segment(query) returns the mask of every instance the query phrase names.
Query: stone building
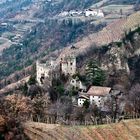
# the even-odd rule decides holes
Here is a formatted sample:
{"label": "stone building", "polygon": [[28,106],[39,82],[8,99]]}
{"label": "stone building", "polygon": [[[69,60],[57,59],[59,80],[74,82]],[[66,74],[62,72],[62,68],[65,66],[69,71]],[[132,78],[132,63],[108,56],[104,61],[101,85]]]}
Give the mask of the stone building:
{"label": "stone building", "polygon": [[50,61],[45,62],[47,63],[42,63],[38,61],[36,63],[36,79],[39,85],[43,85],[44,83],[45,78],[50,78],[51,74],[52,71],[56,69],[56,65],[54,60],[50,60]]}
{"label": "stone building", "polygon": [[76,88],[80,91],[86,92],[87,88],[83,83],[77,76],[76,78],[72,78],[70,81],[70,85],[75,88]]}
{"label": "stone building", "polygon": [[[113,90],[109,87],[92,86],[91,86],[87,92],[85,93],[81,93],[79,96],[78,101],[78,105],[79,107],[83,106],[82,102],[83,104],[85,100],[85,96],[87,97],[90,99],[88,100],[90,104],[94,104],[98,107],[102,107],[104,106],[104,102],[106,101],[108,97],[111,93],[111,90]],[[84,99],[83,97],[83,96],[82,97],[80,96],[82,95],[85,95],[84,96]],[[80,98],[83,98],[83,99],[82,99]]]}
{"label": "stone building", "polygon": [[36,63],[36,79],[39,85],[43,85],[44,84],[44,80],[47,78],[51,81],[53,77],[57,77],[56,76],[58,77],[60,74],[71,75],[71,76],[75,74],[76,72],[76,57],[72,55],[68,55],[70,56],[66,56],[62,57],[60,61],[58,62],[55,61],[57,60],[52,59],[48,61],[45,63],[40,63],[38,60]]}
{"label": "stone building", "polygon": [[71,76],[75,74],[76,72],[76,57],[73,55],[68,55],[70,56],[66,56],[62,58],[61,59],[60,64],[60,68],[61,72],[65,74],[66,75],[71,75]]}

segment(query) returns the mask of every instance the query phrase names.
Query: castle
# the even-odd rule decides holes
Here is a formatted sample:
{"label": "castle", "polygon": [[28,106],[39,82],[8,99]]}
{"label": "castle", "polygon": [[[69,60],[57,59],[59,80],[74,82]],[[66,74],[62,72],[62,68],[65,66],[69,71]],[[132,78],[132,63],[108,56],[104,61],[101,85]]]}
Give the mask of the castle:
{"label": "castle", "polygon": [[58,76],[58,74],[60,74],[71,75],[71,76],[75,74],[76,72],[76,57],[73,55],[68,55],[63,57],[62,57],[60,61],[58,62],[55,61],[57,60],[52,59],[46,62],[47,63],[42,63],[38,61],[36,63],[36,79],[39,85],[43,85],[44,84],[44,80],[47,78],[51,80],[53,75]]}

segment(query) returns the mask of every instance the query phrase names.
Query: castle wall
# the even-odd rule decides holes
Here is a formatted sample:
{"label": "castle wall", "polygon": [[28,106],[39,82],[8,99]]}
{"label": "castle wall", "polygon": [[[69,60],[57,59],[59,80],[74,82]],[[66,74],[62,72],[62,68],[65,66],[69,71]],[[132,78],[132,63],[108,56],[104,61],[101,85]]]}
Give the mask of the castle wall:
{"label": "castle wall", "polygon": [[66,76],[68,73],[68,64],[66,62],[62,62],[61,66],[62,74],[63,72]]}
{"label": "castle wall", "polygon": [[74,75],[76,72],[76,58],[71,56],[67,58],[65,58],[65,59],[61,61],[61,68],[62,72],[66,75],[71,74],[69,75]]}
{"label": "castle wall", "polygon": [[[45,78],[50,78],[50,72],[52,72],[52,75],[56,75],[55,74],[59,75],[61,72],[65,74],[66,75],[74,75],[76,72],[76,58],[73,56],[67,56],[69,57],[65,57],[58,63],[60,64],[56,64],[56,62],[54,61],[48,61],[47,63],[43,64],[41,64],[38,60],[36,63],[36,79],[40,86],[41,85],[43,84],[42,79],[45,80]],[[60,73],[58,74],[57,74],[56,70],[57,68],[57,71]]]}
{"label": "castle wall", "polygon": [[40,86],[42,83],[41,84],[41,79],[44,75],[44,79],[45,77],[49,77],[49,75],[50,69],[45,66],[47,65],[43,64],[40,64],[38,61],[36,64],[36,71],[37,71],[36,75],[36,79]]}

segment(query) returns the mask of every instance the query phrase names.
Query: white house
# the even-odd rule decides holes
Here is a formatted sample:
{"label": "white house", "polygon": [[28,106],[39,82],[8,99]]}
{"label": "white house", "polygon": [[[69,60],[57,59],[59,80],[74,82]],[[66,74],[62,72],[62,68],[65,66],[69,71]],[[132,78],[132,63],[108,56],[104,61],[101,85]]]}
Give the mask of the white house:
{"label": "white house", "polygon": [[85,13],[86,18],[87,17],[92,16],[96,16],[98,14],[96,10],[91,11],[93,10],[86,10]]}
{"label": "white house", "polygon": [[0,24],[2,26],[7,26],[9,24],[4,22]]}
{"label": "white house", "polygon": [[72,10],[70,11],[69,12],[70,17],[71,16],[75,16],[82,15],[83,12],[81,11],[76,10]]}
{"label": "white house", "polygon": [[68,11],[64,11],[62,12],[57,16],[64,17],[69,15],[69,12]]}
{"label": "white house", "polygon": [[93,17],[101,17],[99,18],[104,17],[104,15],[103,11],[99,9],[100,10],[93,10],[89,9],[91,10],[86,10],[85,12],[85,16],[88,17],[92,16]]}
{"label": "white house", "polygon": [[79,107],[83,107],[84,102],[87,100],[89,101],[89,97],[88,97],[84,95],[80,95],[78,98],[78,105]]}
{"label": "white house", "polygon": [[89,100],[90,104],[94,104],[98,106],[96,107],[103,107],[104,105],[104,100],[105,102],[108,96],[111,92],[111,88],[109,87],[103,87],[97,86],[94,86],[90,87],[90,88],[87,93],[84,93],[80,94],[79,98],[80,97],[79,99],[78,97],[78,106],[80,107],[83,105],[81,104],[84,99],[82,100],[81,101],[81,96],[85,96],[90,99]]}
{"label": "white house", "polygon": [[102,10],[98,10],[97,18],[98,17],[104,17],[104,14]]}
{"label": "white house", "polygon": [[106,101],[107,95],[109,95],[111,92],[111,88],[109,87],[93,86],[91,87],[90,88],[86,94],[89,96],[90,96],[90,104],[94,104],[93,103],[97,105],[98,107],[102,107],[104,104],[105,99]]}

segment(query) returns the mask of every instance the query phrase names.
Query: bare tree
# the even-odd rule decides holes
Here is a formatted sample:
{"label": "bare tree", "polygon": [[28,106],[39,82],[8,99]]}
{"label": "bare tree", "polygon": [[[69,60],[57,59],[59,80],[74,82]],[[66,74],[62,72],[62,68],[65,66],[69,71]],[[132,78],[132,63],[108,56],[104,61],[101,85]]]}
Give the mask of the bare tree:
{"label": "bare tree", "polygon": [[135,84],[137,85],[134,85],[131,89],[129,93],[129,99],[133,107],[135,113],[140,114],[140,84]]}

